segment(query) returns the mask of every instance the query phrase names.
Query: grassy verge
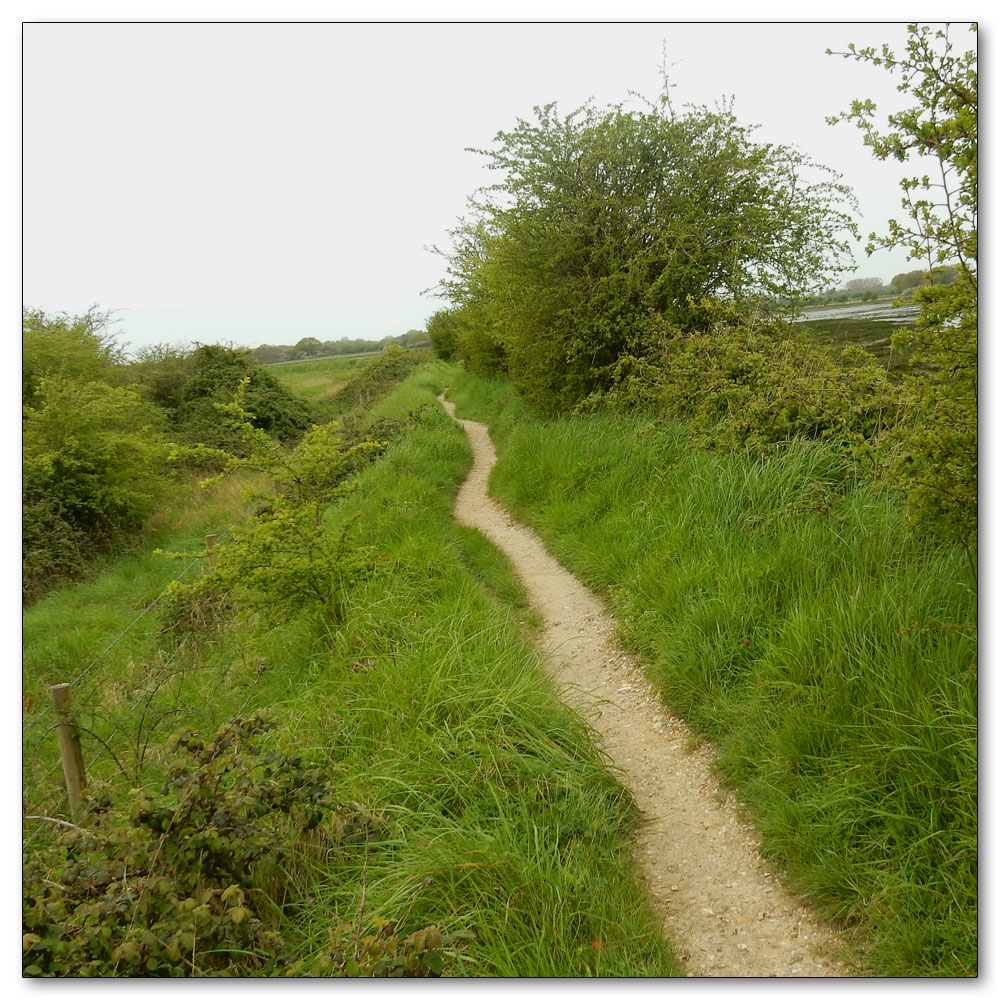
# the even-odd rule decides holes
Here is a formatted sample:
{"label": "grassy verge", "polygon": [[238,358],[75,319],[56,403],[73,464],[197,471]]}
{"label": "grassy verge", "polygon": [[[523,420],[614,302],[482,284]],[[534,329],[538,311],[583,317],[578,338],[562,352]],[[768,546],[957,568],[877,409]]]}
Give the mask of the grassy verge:
{"label": "grassy verge", "polygon": [[666,701],[718,748],[720,768],[746,801],[764,837],[764,852],[784,866],[796,887],[873,942],[869,958],[874,974],[905,976],[970,976],[977,968],[977,746],[976,597],[963,552],[908,534],[892,496],[854,482],[837,454],[821,446],[795,444],[767,462],[691,449],[683,426],[640,418],[583,417],[541,421],[528,414],[503,383],[454,372],[449,393],[464,417],[489,421],[500,454],[491,487],[517,515],[535,526],[565,565],[610,599],[627,639],[643,654]]}
{"label": "grassy verge", "polygon": [[[478,976],[667,976],[680,971],[633,877],[630,836],[636,817],[633,805],[591,745],[585,725],[559,702],[540,670],[539,658],[524,635],[525,599],[509,566],[479,535],[452,523],[453,497],[472,460],[464,436],[433,400],[449,368],[425,366],[380,402],[372,419],[407,420],[383,457],[359,475],[354,494],[326,514],[331,532],[357,515],[357,540],[378,548],[381,570],[352,590],[343,620],[333,630],[319,630],[308,615],[291,615],[276,624],[229,623],[175,656],[157,645],[155,629],[116,663],[88,673],[93,706],[122,705],[120,726],[101,708],[83,719],[106,744],[106,751],[85,735],[85,754],[120,798],[132,784],[156,790],[171,756],[162,736],[182,720],[206,730],[232,715],[262,710],[279,725],[267,737],[270,751],[300,751],[332,781],[337,797],[367,821],[356,831],[325,831],[332,846],[310,865],[279,925],[290,960],[309,962],[330,949],[330,928],[347,924],[362,942],[389,924],[403,934],[433,924],[445,931],[470,930],[474,939],[448,956],[447,972]],[[57,648],[80,627],[111,637],[120,622],[101,620],[107,603],[98,590],[78,604],[73,620],[49,618],[56,594],[26,613],[26,644],[38,643],[46,629],[54,633],[46,658],[68,655]],[[34,808],[59,817],[58,803],[43,799],[54,788],[52,734],[32,750]],[[127,576],[106,575],[96,586],[137,599]],[[52,841],[53,830],[31,828],[35,849]],[[139,602],[151,600],[152,583]]]}

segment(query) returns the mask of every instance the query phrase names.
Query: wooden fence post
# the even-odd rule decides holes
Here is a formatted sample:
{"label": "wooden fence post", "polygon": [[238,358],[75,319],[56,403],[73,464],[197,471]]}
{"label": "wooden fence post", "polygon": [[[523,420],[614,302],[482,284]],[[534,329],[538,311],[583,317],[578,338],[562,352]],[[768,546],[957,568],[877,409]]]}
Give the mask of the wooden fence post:
{"label": "wooden fence post", "polygon": [[83,790],[87,787],[87,782],[79,733],[72,717],[70,683],[55,684],[49,688],[57,720],[57,730],[62,764],[71,813],[75,821],[81,818],[81,799]]}
{"label": "wooden fence post", "polygon": [[214,567],[217,559],[217,554],[214,550],[217,542],[217,534],[206,534],[205,539],[206,546],[208,550],[208,559],[210,567]]}

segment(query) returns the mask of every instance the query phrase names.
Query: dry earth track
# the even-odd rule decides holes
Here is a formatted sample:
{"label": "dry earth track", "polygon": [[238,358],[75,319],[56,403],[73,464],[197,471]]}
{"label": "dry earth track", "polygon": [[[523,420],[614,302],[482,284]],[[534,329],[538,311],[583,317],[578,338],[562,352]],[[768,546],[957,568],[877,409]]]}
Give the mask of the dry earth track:
{"label": "dry earth track", "polygon": [[[459,522],[481,531],[510,558],[543,622],[542,647],[564,700],[588,720],[644,815],[637,840],[637,854],[646,888],[691,977],[838,977],[856,975],[837,955],[847,954],[843,942],[811,912],[808,904],[785,888],[758,854],[758,836],[714,775],[710,749],[697,745],[683,722],[669,715],[645,678],[638,662],[617,644],[615,624],[601,602],[548,554],[535,532],[519,524],[488,494],[487,483],[496,455],[485,424],[460,419],[474,452],[474,465],[457,498],[454,515]],[[454,406],[441,395],[438,399],[454,419]]]}

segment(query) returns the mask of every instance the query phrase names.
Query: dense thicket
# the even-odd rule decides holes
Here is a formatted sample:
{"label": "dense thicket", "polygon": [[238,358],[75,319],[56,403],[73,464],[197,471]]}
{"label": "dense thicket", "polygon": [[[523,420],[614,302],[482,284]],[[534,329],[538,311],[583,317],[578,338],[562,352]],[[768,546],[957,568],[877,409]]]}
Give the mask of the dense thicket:
{"label": "dense thicket", "polygon": [[215,447],[238,446],[240,440],[227,428],[219,410],[247,378],[244,403],[254,425],[281,442],[297,440],[312,422],[309,409],[268,373],[251,362],[249,352],[208,344],[189,353],[165,347],[150,347],[129,363],[111,328],[109,315],[92,310],[80,317],[50,316],[38,310],[25,310],[23,317],[22,435],[23,439],[23,591],[26,599],[33,599],[55,583],[80,574],[97,554],[140,529],[176,474],[169,461],[172,439]]}
{"label": "dense thicket", "polygon": [[23,415],[22,420],[23,586],[25,597],[36,597],[49,583],[80,573],[93,553],[129,531],[135,530],[150,513],[168,478],[163,412],[125,385],[120,353],[110,332],[107,316],[92,311],[80,317],[49,317],[39,311],[26,311],[23,318]]}
{"label": "dense thicket", "polygon": [[445,289],[470,323],[459,352],[479,371],[503,362],[528,399],[547,409],[564,408],[613,383],[614,366],[624,354],[649,354],[666,333],[706,332],[718,325],[721,309],[744,317],[761,313],[774,298],[793,299],[845,266],[848,192],[828,173],[792,149],[754,141],[753,130],[741,124],[730,109],[689,108],[677,114],[665,97],[637,112],[617,105],[601,111],[590,104],[561,118],[554,103],[535,110],[534,121],[519,120],[512,131],[498,133],[492,150],[480,151],[503,178],[473,201],[473,213],[456,228]]}

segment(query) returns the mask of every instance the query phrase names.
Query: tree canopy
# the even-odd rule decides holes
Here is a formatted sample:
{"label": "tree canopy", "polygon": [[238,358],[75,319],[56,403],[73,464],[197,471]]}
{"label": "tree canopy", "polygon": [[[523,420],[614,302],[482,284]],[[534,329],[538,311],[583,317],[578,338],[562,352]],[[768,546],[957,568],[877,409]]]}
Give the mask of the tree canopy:
{"label": "tree canopy", "polygon": [[800,296],[848,268],[851,194],[830,172],[791,148],[754,141],[752,128],[740,124],[730,108],[689,107],[677,114],[666,94],[637,112],[618,104],[602,110],[588,104],[563,117],[554,104],[534,108],[534,120],[519,120],[511,131],[498,133],[492,149],[477,150],[502,177],[470,201],[470,214],[455,227],[443,289],[463,314],[466,335],[458,350],[474,367],[505,366],[528,398],[545,407],[566,406],[605,384],[622,354],[643,354],[650,345],[650,319],[684,333],[712,329],[721,312],[748,315]]}

